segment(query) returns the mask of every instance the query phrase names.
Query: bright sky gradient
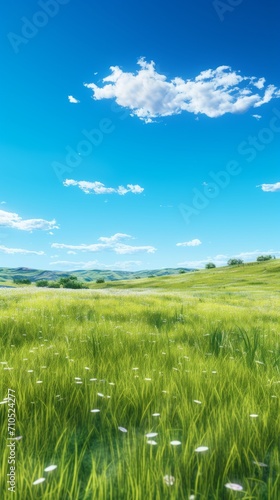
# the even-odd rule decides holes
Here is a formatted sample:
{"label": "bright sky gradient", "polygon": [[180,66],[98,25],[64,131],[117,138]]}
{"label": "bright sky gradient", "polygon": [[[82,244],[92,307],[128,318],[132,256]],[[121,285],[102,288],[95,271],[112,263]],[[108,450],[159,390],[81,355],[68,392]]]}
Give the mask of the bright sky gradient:
{"label": "bright sky gradient", "polygon": [[1,42],[2,49],[1,106],[0,267],[27,267],[58,270],[91,269],[115,269],[134,270],[170,267],[203,267],[209,260],[223,266],[234,255],[249,261],[266,252],[280,257],[279,227],[280,197],[279,148],[280,128],[279,20],[280,4],[275,0],[260,2],[253,0],[197,0],[193,2],[154,0],[106,2],[69,0],[11,0],[2,7]]}

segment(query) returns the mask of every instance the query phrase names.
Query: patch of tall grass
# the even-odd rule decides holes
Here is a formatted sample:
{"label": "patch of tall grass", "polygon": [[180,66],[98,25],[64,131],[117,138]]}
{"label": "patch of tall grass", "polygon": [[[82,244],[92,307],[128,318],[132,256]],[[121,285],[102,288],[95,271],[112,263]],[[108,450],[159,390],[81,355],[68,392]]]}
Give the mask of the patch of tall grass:
{"label": "patch of tall grass", "polygon": [[[35,291],[14,290],[0,292],[0,376],[0,400],[4,401],[9,387],[16,392],[16,434],[23,437],[16,444],[16,499],[139,500],[185,499],[218,500],[230,498],[279,500],[280,482],[279,462],[280,409],[279,338],[280,297],[271,301],[267,294],[211,295],[209,291],[199,296],[182,294],[102,295],[89,290],[80,291],[50,290]],[[3,499],[10,498],[6,481],[8,465],[7,430],[7,402],[0,405],[0,434],[2,454],[0,488]],[[224,485],[234,483],[243,488],[239,493]],[[49,473],[43,470],[53,463],[58,467]],[[40,477],[47,478],[43,483],[33,484]],[[152,438],[146,438],[146,433],[156,433]],[[166,477],[173,477],[169,485]],[[181,442],[174,447],[173,441]]]}

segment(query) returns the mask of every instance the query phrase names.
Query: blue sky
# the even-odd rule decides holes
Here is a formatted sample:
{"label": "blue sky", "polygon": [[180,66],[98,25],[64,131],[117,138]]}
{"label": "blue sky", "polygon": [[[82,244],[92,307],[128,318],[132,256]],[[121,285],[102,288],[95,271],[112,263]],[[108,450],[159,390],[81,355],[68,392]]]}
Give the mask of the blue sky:
{"label": "blue sky", "polygon": [[252,0],[140,1],[79,2],[75,0],[12,0],[4,5],[1,32],[2,61],[1,100],[0,266],[5,267],[24,266],[45,269],[117,269],[132,270],[168,267],[203,267],[208,260],[223,266],[230,257],[237,256],[249,262],[265,252],[280,256],[279,225],[280,178],[279,169],[280,103],[279,53],[279,3],[274,0],[265,3]]}

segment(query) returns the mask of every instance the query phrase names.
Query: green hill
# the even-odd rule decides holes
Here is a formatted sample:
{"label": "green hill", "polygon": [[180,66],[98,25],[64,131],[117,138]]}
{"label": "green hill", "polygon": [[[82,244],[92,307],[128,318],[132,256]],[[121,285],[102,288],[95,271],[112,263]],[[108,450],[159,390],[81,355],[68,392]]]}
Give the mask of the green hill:
{"label": "green hill", "polygon": [[62,277],[66,277],[72,275],[76,276],[80,280],[88,283],[95,282],[98,278],[102,278],[106,281],[129,280],[139,278],[146,278],[149,276],[157,276],[157,277],[177,274],[181,271],[187,272],[194,271],[194,269],[179,268],[177,269],[169,268],[157,270],[147,270],[135,272],[107,270],[78,270],[70,272],[31,269],[25,267],[13,268],[0,268],[0,285],[5,286],[12,285],[14,280],[28,279],[32,282],[43,280],[54,281],[58,280]]}
{"label": "green hill", "polygon": [[200,292],[231,292],[246,291],[255,289],[262,290],[270,290],[280,293],[280,259],[270,260],[272,261],[247,263],[239,266],[227,267],[229,266],[206,270],[201,270],[194,273],[189,273],[170,276],[164,276],[126,282],[122,281],[114,282],[108,282],[101,285],[91,284],[90,288],[98,288],[147,289],[160,289],[168,291],[185,291],[190,290]]}

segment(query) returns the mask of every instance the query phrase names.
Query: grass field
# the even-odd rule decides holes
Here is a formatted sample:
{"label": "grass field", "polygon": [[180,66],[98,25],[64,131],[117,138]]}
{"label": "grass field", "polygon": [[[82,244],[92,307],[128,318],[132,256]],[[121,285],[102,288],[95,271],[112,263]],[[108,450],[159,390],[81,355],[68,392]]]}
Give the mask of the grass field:
{"label": "grass field", "polygon": [[[125,500],[198,499],[203,500],[244,499],[279,500],[280,496],[280,372],[280,264],[278,260],[267,263],[186,274],[174,277],[152,278],[100,285],[88,290],[40,290],[34,287],[0,290],[0,401],[1,463],[0,484],[1,498],[23,500],[41,499],[60,500]],[[16,437],[23,436],[15,441],[16,465],[16,493],[8,492],[7,475],[9,471],[8,424],[8,388],[16,392]],[[58,466],[52,471],[43,471],[50,465]],[[43,477],[45,481],[33,484],[38,479]]]}

